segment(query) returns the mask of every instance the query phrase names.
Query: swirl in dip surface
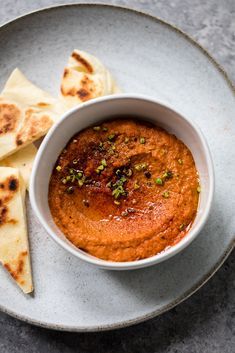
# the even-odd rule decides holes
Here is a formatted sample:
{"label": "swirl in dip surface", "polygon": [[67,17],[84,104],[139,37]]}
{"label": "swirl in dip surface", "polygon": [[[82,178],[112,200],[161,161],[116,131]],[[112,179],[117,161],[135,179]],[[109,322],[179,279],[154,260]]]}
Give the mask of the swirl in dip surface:
{"label": "swirl in dip surface", "polygon": [[105,260],[114,261],[133,261],[153,256],[180,241],[187,233],[196,215],[200,189],[198,176],[193,157],[188,148],[178,139],[164,130],[151,124],[131,119],[118,119],[102,123],[98,126],[90,127],[76,134],[69,142],[59,157],[51,175],[49,190],[49,205],[55,223],[70,241],[76,246],[92,255]]}

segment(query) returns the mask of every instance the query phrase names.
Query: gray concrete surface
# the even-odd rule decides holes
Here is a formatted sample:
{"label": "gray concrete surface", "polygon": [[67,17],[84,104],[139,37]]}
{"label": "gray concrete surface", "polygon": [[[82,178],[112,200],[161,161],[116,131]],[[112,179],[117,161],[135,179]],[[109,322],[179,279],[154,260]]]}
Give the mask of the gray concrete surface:
{"label": "gray concrete surface", "polygon": [[[101,333],[79,334],[56,332],[34,327],[14,319],[0,312],[0,353],[30,353],[59,352],[68,353],[73,352],[124,353],[151,353],[155,352],[178,353],[231,353],[235,351],[235,253],[234,251],[223,266],[211,280],[201,289],[185,302],[162,316],[137,326],[115,331]],[[162,18],[178,26],[202,44],[217,60],[224,67],[231,79],[235,82],[235,0],[129,0],[123,0],[109,1],[97,1],[98,2],[124,5],[145,11]],[[26,12],[53,4],[61,4],[67,1],[43,0],[0,0],[0,24]],[[93,1],[70,1],[70,3],[81,2],[95,2]]]}

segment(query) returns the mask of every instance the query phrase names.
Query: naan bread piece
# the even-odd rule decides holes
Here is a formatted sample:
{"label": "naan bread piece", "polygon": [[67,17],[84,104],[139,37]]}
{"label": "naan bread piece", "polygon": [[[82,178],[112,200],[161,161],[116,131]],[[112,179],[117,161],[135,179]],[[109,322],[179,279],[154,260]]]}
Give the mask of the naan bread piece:
{"label": "naan bread piece", "polygon": [[26,77],[17,69],[15,69],[8,80],[0,96],[0,160],[9,155],[10,155],[46,134],[47,132],[54,122],[58,120],[62,114],[66,111],[66,107],[61,102],[39,88],[26,79]]}
{"label": "naan bread piece", "polygon": [[6,167],[0,167],[0,261],[4,267],[5,267],[22,290],[26,293],[32,292],[33,288],[28,240],[25,207],[25,186],[23,180],[20,176],[18,169]]}
{"label": "naan bread piece", "polygon": [[70,108],[91,99],[120,92],[120,91],[110,73],[100,61],[95,57],[83,51],[75,49],[69,58],[67,66],[65,67],[61,84],[61,99],[66,102],[69,108]]}
{"label": "naan bread piece", "polygon": [[27,189],[29,188],[29,182],[32,168],[33,162],[36,156],[37,150],[37,148],[33,145],[35,144],[30,144],[17,152],[7,157],[0,161],[0,167],[2,166],[15,168],[19,169],[20,175],[21,175],[23,179]]}

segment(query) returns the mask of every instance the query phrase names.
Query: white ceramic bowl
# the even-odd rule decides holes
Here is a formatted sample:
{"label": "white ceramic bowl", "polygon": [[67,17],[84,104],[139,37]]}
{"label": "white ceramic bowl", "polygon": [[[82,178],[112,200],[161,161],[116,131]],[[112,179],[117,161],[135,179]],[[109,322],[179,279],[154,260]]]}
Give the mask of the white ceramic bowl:
{"label": "white ceramic bowl", "polygon": [[[213,197],[214,185],[214,177],[213,166],[210,153],[205,139],[200,130],[193,122],[186,119],[169,107],[153,99],[140,95],[132,95],[123,94],[119,95],[104,97],[93,100],[71,110],[65,114],[57,124],[53,126],[41,144],[34,163],[30,185],[30,198],[32,206],[38,218],[42,225],[51,237],[67,251],[79,258],[102,268],[119,270],[134,269],[149,266],[164,261],[182,250],[194,240],[203,227],[208,217],[211,207]],[[201,191],[197,215],[191,228],[187,235],[176,245],[159,254],[152,257],[137,261],[125,262],[115,262],[105,261],[90,255],[77,248],[69,241],[65,237],[55,224],[52,218],[48,204],[48,186],[53,167],[60,153],[69,140],[74,134],[87,127],[93,124],[98,124],[100,121],[112,118],[115,116],[122,117],[139,117],[164,128],[169,132],[174,134],[188,146],[192,153],[199,173],[202,192]]]}

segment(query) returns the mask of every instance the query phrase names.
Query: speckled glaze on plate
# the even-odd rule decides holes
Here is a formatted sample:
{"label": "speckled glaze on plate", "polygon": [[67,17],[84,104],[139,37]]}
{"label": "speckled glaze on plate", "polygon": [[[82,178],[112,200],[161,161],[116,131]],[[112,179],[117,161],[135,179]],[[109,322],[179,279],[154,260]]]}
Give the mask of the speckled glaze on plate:
{"label": "speckled glaze on plate", "polygon": [[214,204],[210,217],[204,229],[198,237],[186,250],[165,262],[149,268],[127,272],[116,272],[98,269],[69,255],[49,238],[42,228],[28,205],[28,216],[35,288],[34,295],[24,296],[9,278],[8,274],[0,267],[0,309],[18,318],[37,325],[50,328],[71,331],[96,331],[122,327],[143,321],[160,314],[176,305],[194,292],[213,275],[234,247],[235,221],[234,213],[235,205],[234,193],[235,185],[235,123],[234,116],[235,106],[234,91],[225,73],[205,51],[183,33],[163,21],[134,11],[112,6],[80,4],[56,7],[36,12],[20,18],[0,28],[0,38],[1,56],[0,58],[1,84],[2,86],[12,70],[17,66],[32,80],[41,87],[55,94],[58,92],[61,72],[71,50],[76,47],[97,55],[110,68],[124,92],[147,94],[175,107],[175,109],[194,121],[200,126],[208,141],[215,167],[216,184]]}

